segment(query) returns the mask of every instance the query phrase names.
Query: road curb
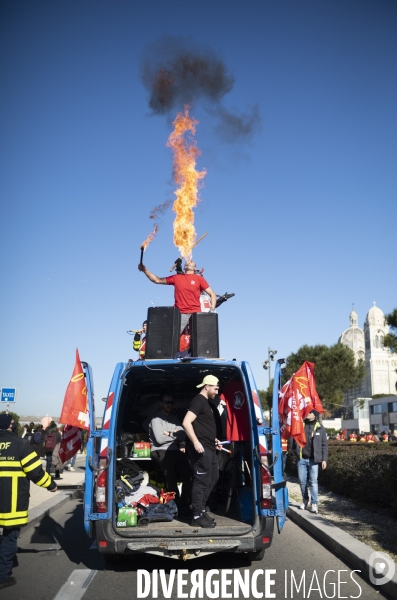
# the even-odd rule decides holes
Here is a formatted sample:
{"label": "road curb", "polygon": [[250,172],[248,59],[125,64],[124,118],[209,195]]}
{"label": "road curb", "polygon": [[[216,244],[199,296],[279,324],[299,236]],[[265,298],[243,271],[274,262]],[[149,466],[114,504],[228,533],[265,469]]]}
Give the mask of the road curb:
{"label": "road curb", "polygon": [[[299,510],[297,507],[290,506],[287,511],[287,516],[293,521],[334,552],[356,569],[361,571],[361,575],[365,578],[370,581],[369,573],[373,566],[370,562],[370,557],[374,552],[374,550],[345,532],[329,521],[317,514],[312,514],[308,511]],[[371,583],[376,590],[386,594],[393,598],[397,598],[397,569],[392,579],[381,586],[377,586]]]}
{"label": "road curb", "polygon": [[25,533],[36,526],[38,524],[47,516],[48,516],[62,506],[62,505],[71,500],[82,496],[82,489],[74,489],[69,491],[66,490],[54,497],[29,510],[29,522],[21,528],[21,533]]}

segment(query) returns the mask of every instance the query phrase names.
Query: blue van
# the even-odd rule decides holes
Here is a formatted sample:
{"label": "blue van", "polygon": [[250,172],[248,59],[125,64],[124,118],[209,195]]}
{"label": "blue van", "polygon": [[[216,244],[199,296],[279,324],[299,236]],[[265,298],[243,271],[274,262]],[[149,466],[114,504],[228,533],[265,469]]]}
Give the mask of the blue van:
{"label": "blue van", "polygon": [[[266,549],[271,545],[275,523],[279,534],[287,516],[288,494],[283,475],[281,442],[278,418],[278,393],[281,383],[281,359],[276,363],[271,427],[265,427],[259,396],[249,363],[232,360],[196,358],[184,358],[173,360],[147,360],[117,364],[111,382],[101,429],[90,432],[87,447],[87,460],[84,511],[85,528],[88,535],[95,534],[98,548],[107,562],[115,562],[124,554],[146,553],[184,560],[217,552],[245,553],[253,561],[262,559]],[[243,440],[235,441],[228,446],[230,453],[219,452],[220,477],[215,491],[217,508],[213,510],[217,524],[209,537],[208,530],[196,528],[177,516],[170,521],[145,520],[142,526],[128,527],[117,521],[117,505],[115,487],[117,464],[123,457],[133,461],[144,471],[152,482],[161,486],[161,473],[155,461],[151,457],[137,458],[131,456],[131,445],[124,440],[144,440],[145,423],[156,410],[159,397],[166,390],[173,394],[175,414],[182,420],[190,402],[197,393],[197,386],[208,373],[216,376],[220,383],[220,393],[233,381],[239,388],[239,408],[245,404],[245,435]],[[92,422],[94,422],[94,411],[92,373],[88,364],[83,363],[85,374]]]}

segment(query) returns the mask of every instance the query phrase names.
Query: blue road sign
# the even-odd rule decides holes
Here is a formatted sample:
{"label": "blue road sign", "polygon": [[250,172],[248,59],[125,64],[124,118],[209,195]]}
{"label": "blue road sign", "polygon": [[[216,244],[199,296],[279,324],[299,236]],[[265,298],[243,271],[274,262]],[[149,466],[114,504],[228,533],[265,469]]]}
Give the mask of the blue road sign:
{"label": "blue road sign", "polygon": [[14,403],[16,402],[17,390],[16,388],[3,388],[1,389],[1,393],[0,402],[3,404],[10,403]]}

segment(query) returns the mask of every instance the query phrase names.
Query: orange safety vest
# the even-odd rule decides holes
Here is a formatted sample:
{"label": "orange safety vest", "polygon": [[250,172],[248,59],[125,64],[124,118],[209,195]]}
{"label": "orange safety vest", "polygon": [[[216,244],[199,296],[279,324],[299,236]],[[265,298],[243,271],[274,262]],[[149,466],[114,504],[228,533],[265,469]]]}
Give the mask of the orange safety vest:
{"label": "orange safety vest", "polygon": [[282,452],[287,452],[288,450],[288,441],[282,438],[281,443],[282,441]]}

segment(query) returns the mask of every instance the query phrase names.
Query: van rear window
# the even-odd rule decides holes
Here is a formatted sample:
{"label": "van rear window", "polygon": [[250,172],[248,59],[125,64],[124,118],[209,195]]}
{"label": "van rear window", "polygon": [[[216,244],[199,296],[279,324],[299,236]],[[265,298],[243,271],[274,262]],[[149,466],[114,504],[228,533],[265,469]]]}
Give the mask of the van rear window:
{"label": "van rear window", "polygon": [[[118,432],[140,433],[147,431],[148,423],[158,408],[158,402],[164,394],[172,395],[174,402],[173,413],[182,421],[188,409],[190,402],[201,390],[197,386],[208,373],[219,378],[220,394],[225,390],[239,387],[243,392],[242,396],[246,395],[244,384],[241,372],[238,366],[218,364],[208,364],[174,363],[170,364],[158,363],[133,365],[126,375],[119,406],[118,419]],[[249,419],[249,411],[247,405],[244,411]],[[214,403],[219,402],[218,398]]]}

